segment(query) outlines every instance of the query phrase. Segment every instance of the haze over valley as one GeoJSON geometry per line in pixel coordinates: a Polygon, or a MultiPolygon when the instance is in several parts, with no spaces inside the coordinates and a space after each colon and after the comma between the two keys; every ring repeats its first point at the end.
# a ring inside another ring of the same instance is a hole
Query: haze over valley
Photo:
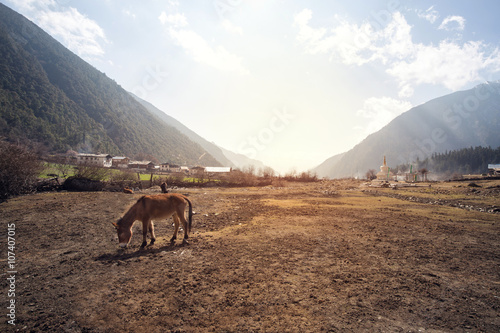
{"type": "Polygon", "coordinates": [[[163,162],[209,165],[271,167],[282,174],[292,171],[312,170],[322,177],[361,176],[370,168],[378,168],[384,154],[393,166],[446,151],[474,146],[498,147],[498,84],[500,64],[499,37],[495,32],[497,2],[479,7],[462,0],[452,4],[435,4],[427,1],[411,4],[376,1],[360,6],[355,2],[270,2],[266,1],[210,2],[150,2],[143,4],[127,1],[92,4],[76,1],[3,1],[4,66],[18,66],[9,78],[3,70],[3,99],[11,109],[2,109],[2,135],[11,139],[21,136],[40,141],[56,151],[69,149],[132,155],[143,152],[163,162]],[[31,85],[40,86],[37,93],[19,94],[31,89],[26,79],[15,81],[17,76],[31,73],[31,85]],[[37,26],[9,12],[9,7],[23,15],[37,26]],[[452,109],[457,103],[465,107],[464,111],[452,109]],[[432,135],[447,138],[434,140],[432,135]]]}

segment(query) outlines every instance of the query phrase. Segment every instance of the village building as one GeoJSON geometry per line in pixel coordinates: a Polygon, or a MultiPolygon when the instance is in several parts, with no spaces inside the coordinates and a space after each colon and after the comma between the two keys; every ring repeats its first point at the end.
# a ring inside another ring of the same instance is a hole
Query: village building
{"type": "Polygon", "coordinates": [[[488,164],[488,175],[493,176],[500,176],[500,164],[488,164]]]}
{"type": "Polygon", "coordinates": [[[128,163],[129,165],[130,160],[128,157],[116,156],[112,158],[112,167],[121,168],[128,168],[128,163]]]}
{"type": "Polygon", "coordinates": [[[169,167],[169,172],[177,173],[181,172],[181,166],[173,164],[172,163],[169,167]]]}
{"type": "Polygon", "coordinates": [[[190,168],[190,174],[195,175],[203,174],[205,171],[205,167],[200,166],[197,166],[190,168]]]}
{"type": "Polygon", "coordinates": [[[413,170],[413,165],[410,165],[410,171],[406,173],[405,174],[405,181],[408,182],[417,182],[418,180],[418,172],[413,170]]]}
{"type": "Polygon", "coordinates": [[[112,156],[108,154],[79,154],[76,156],[77,160],[77,164],[81,164],[94,166],[105,167],[111,167],[112,165],[112,156]]]}
{"type": "Polygon", "coordinates": [[[156,165],[151,161],[130,161],[128,165],[129,168],[132,169],[141,170],[154,171],[156,167],[156,165]]]}
{"type": "Polygon", "coordinates": [[[171,165],[168,163],[163,163],[159,165],[159,171],[162,172],[170,172],[171,168],[171,165]]]}
{"type": "Polygon", "coordinates": [[[206,167],[205,170],[206,173],[210,175],[221,174],[226,174],[231,172],[233,168],[229,167],[206,167]]]}

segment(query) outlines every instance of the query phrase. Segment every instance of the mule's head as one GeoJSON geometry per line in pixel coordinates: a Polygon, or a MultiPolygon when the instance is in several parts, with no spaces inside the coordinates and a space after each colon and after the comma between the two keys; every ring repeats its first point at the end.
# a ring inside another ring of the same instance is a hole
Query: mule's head
{"type": "Polygon", "coordinates": [[[124,248],[127,247],[127,246],[130,241],[132,236],[132,232],[131,228],[127,228],[120,225],[120,223],[121,219],[116,223],[112,223],[115,228],[116,228],[120,247],[124,248]]]}

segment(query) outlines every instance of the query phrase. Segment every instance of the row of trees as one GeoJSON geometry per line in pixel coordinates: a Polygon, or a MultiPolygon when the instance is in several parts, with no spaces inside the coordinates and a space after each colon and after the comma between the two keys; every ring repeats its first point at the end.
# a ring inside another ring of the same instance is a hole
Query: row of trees
{"type": "MultiPolygon", "coordinates": [[[[418,160],[412,164],[413,171],[417,171],[422,174],[427,174],[430,170],[433,174],[442,175],[445,179],[452,175],[475,174],[484,174],[488,172],[487,168],[488,164],[500,164],[500,147],[496,148],[476,146],[478,147],[471,147],[458,150],[448,151],[441,153],[435,153],[424,160],[418,160]]],[[[394,173],[402,173],[410,171],[410,164],[404,164],[390,169],[394,173]]],[[[372,169],[367,171],[366,178],[371,180],[376,178],[376,171],[372,169]]]]}
{"type": "Polygon", "coordinates": [[[500,164],[500,147],[494,149],[490,147],[472,147],[443,153],[436,153],[429,159],[423,161],[418,165],[429,169],[432,168],[433,172],[440,173],[454,172],[464,174],[482,174],[488,172],[487,165],[490,164],[500,164]]]}
{"type": "MultiPolygon", "coordinates": [[[[441,153],[435,153],[431,155],[431,157],[424,160],[417,159],[416,163],[412,166],[417,170],[425,169],[430,170],[435,174],[449,175],[456,174],[484,174],[488,172],[488,164],[500,164],[500,147],[495,148],[478,146],[476,147],[471,147],[458,150],[448,151],[441,153]]],[[[399,167],[408,168],[408,165],[397,166],[399,167]]]]}

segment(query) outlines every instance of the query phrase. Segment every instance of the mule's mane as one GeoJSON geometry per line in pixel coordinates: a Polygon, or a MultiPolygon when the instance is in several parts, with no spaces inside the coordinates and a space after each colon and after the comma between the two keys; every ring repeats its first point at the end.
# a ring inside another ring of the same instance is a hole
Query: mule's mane
{"type": "Polygon", "coordinates": [[[140,207],[140,205],[144,205],[145,201],[144,200],[145,196],[143,196],[138,199],[134,205],[132,205],[124,215],[117,223],[118,226],[124,226],[128,227],[129,226],[134,222],[138,212],[137,211],[140,207]]]}

